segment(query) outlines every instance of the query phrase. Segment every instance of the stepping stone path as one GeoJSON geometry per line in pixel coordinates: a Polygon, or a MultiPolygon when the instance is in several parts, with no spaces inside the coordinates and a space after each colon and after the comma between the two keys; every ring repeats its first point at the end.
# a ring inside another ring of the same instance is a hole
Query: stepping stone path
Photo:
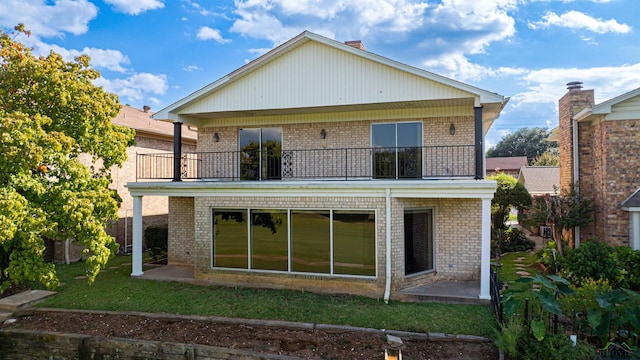
{"type": "Polygon", "coordinates": [[[515,272],[517,273],[515,274],[522,276],[522,277],[531,276],[531,272],[526,271],[527,267],[526,265],[520,263],[526,259],[523,257],[519,257],[514,260],[515,265],[513,266],[520,271],[515,272]]]}
{"type": "Polygon", "coordinates": [[[45,300],[48,297],[53,296],[57,292],[42,290],[32,290],[30,291],[26,291],[16,294],[0,299],[0,321],[5,321],[9,320],[15,311],[20,308],[26,307],[45,300]]]}

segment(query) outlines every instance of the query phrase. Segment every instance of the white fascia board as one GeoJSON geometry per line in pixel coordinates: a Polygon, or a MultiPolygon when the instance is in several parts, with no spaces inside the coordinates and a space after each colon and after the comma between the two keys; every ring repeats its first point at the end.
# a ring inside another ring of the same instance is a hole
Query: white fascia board
{"type": "Polygon", "coordinates": [[[622,208],[624,211],[633,212],[640,212],[640,207],[622,207],[622,208]]]}
{"type": "Polygon", "coordinates": [[[236,181],[235,182],[198,181],[190,182],[133,182],[126,185],[132,196],[179,196],[186,197],[205,196],[210,197],[229,196],[302,197],[306,196],[323,197],[384,197],[387,189],[391,190],[391,196],[397,198],[469,198],[492,199],[496,189],[496,182],[491,180],[438,180],[374,181],[364,180],[362,181],[284,181],[276,183],[270,182],[261,183],[236,181]]]}

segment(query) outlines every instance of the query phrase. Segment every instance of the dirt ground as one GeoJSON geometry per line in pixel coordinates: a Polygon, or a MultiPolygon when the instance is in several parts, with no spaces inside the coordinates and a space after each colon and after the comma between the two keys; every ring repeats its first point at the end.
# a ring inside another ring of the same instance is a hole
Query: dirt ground
{"type": "MultiPolygon", "coordinates": [[[[306,330],[223,323],[170,317],[157,317],[123,314],[99,314],[47,311],[18,317],[16,322],[2,324],[3,328],[16,328],[82,334],[86,335],[184,343],[192,343],[300,357],[306,359],[384,359],[384,348],[392,348],[381,334],[349,331],[331,332],[319,330],[306,330]]],[[[408,360],[468,359],[481,360],[498,359],[498,352],[492,343],[449,342],[403,339],[402,351],[403,359],[408,360]]]]}

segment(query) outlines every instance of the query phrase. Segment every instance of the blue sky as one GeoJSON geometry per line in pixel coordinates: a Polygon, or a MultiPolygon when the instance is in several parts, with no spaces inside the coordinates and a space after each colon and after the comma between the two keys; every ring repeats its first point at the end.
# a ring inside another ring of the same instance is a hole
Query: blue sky
{"type": "Polygon", "coordinates": [[[306,29],[339,41],[362,40],[368,51],[510,97],[509,103],[487,136],[487,146],[494,145],[504,135],[523,127],[557,127],[557,101],[566,91],[566,82],[583,81],[585,89],[595,89],[596,102],[601,102],[640,86],[640,0],[288,0],[0,0],[0,28],[7,32],[18,23],[24,23],[33,36],[18,39],[34,48],[37,54],[47,54],[51,49],[70,59],[83,52],[92,56],[92,65],[103,74],[98,84],[119,95],[121,103],[139,107],[149,105],[156,111],[225,75],[306,29]]]}

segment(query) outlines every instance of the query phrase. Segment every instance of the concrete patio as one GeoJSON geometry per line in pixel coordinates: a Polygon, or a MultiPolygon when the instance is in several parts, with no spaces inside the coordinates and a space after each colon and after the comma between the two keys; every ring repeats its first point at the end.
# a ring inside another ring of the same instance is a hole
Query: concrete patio
{"type": "MultiPolygon", "coordinates": [[[[434,302],[458,304],[489,304],[491,300],[483,300],[478,298],[480,291],[480,282],[456,281],[441,281],[429,284],[402,290],[397,293],[392,299],[396,300],[418,302],[434,302]]],[[[143,275],[137,278],[148,280],[173,281],[192,283],[196,283],[194,276],[194,271],[192,267],[186,266],[164,265],[166,266],[156,266],[150,269],[145,270],[143,275]]]]}

